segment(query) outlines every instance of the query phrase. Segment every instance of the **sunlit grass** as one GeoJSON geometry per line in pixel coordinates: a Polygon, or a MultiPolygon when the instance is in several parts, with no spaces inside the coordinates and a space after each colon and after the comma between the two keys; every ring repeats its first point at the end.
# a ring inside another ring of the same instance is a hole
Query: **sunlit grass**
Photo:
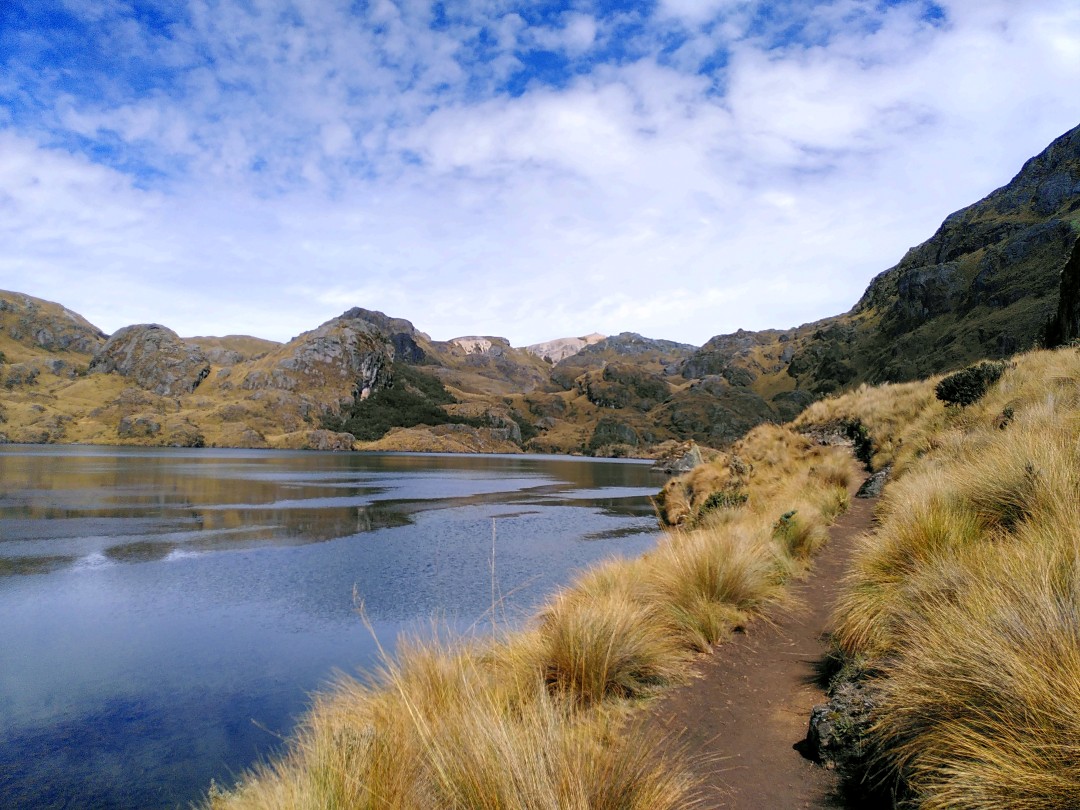
{"type": "Polygon", "coordinates": [[[582,573],[571,586],[554,595],[522,629],[488,640],[404,642],[366,683],[348,678],[318,699],[281,758],[250,773],[231,791],[215,790],[208,801],[213,808],[615,808],[635,810],[693,807],[694,786],[683,767],[627,718],[637,701],[688,678],[694,658],[782,600],[784,583],[806,567],[809,556],[826,538],[825,526],[847,507],[847,489],[860,473],[845,448],[821,448],[787,428],[762,425],[727,453],[669,486],[673,501],[700,518],[687,528],[673,528],[642,559],[613,559],[582,573]],[[738,493],[733,497],[702,513],[702,507],[714,492],[738,493]]]}
{"type": "Polygon", "coordinates": [[[873,674],[878,701],[872,730],[877,778],[898,779],[910,794],[910,806],[925,808],[1060,808],[1080,806],[1080,353],[1073,349],[1023,354],[978,403],[945,409],[920,394],[919,383],[901,391],[864,389],[814,406],[798,420],[805,426],[856,418],[869,427],[881,461],[895,462],[897,475],[879,507],[880,526],[860,543],[836,613],[837,639],[844,652],[873,674]]]}

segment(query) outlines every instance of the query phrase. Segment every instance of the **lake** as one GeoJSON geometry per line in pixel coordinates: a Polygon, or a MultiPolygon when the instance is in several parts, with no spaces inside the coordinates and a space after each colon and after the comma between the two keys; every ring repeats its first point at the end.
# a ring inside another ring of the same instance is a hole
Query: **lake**
{"type": "Polygon", "coordinates": [[[212,779],[227,785],[248,766],[278,750],[313,692],[331,682],[336,672],[353,673],[376,663],[376,644],[357,611],[361,602],[376,636],[389,649],[400,632],[430,632],[433,618],[456,631],[491,629],[493,591],[497,623],[519,623],[551,592],[601,557],[638,554],[654,545],[659,529],[649,500],[665,479],[641,462],[532,456],[481,456],[6,445],[0,453],[0,807],[182,808],[204,795],[212,779]]]}

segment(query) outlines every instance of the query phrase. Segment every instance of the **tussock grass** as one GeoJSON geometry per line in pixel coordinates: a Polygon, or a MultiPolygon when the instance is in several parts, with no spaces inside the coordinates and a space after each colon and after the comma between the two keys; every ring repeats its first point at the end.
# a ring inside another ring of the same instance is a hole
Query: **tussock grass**
{"type": "Polygon", "coordinates": [[[768,425],[757,428],[729,452],[668,485],[665,508],[696,518],[686,526],[671,529],[651,552],[635,560],[613,559],[582,573],[572,585],[552,597],[529,624],[494,641],[407,641],[365,682],[347,678],[318,698],[283,757],[250,773],[231,791],[214,790],[208,800],[212,808],[589,808],[635,810],[693,807],[693,786],[685,770],[626,719],[636,700],[688,677],[693,658],[783,599],[783,584],[806,566],[809,555],[825,538],[825,526],[847,506],[847,488],[857,479],[858,467],[843,448],[821,448],[787,428],[768,425]],[[702,513],[702,505],[718,492],[733,496],[712,499],[714,506],[702,513]]]}
{"type": "Polygon", "coordinates": [[[1080,352],[1067,349],[1021,355],[977,403],[946,408],[927,400],[919,386],[864,389],[814,406],[800,419],[801,427],[858,417],[869,429],[881,456],[896,464],[897,477],[889,486],[879,508],[880,526],[861,541],[836,612],[837,640],[845,655],[866,663],[879,697],[872,730],[878,776],[902,782],[914,808],[1063,808],[1080,806],[1080,352]]]}
{"type": "Polygon", "coordinates": [[[789,566],[777,546],[760,527],[753,528],[742,525],[719,530],[709,529],[668,535],[654,555],[648,581],[653,601],[661,606],[683,645],[695,650],[704,651],[727,638],[734,628],[744,625],[752,614],[760,612],[781,597],[781,585],[788,575],[789,566]]]}
{"type": "Polygon", "coordinates": [[[543,665],[546,682],[557,690],[586,705],[598,703],[608,698],[634,698],[648,694],[658,687],[677,679],[682,670],[680,648],[661,612],[646,603],[614,590],[597,593],[581,589],[561,593],[543,612],[541,627],[543,665]]]}
{"type": "Polygon", "coordinates": [[[652,753],[655,740],[640,741],[644,732],[636,729],[633,741],[624,718],[612,711],[582,714],[543,687],[538,678],[526,693],[504,689],[497,673],[505,648],[498,653],[469,646],[439,647],[429,643],[405,645],[369,685],[344,679],[334,691],[319,698],[283,759],[254,773],[227,795],[217,791],[209,800],[210,807],[253,808],[545,808],[678,808],[692,805],[691,783],[685,772],[664,757],[652,753]]]}

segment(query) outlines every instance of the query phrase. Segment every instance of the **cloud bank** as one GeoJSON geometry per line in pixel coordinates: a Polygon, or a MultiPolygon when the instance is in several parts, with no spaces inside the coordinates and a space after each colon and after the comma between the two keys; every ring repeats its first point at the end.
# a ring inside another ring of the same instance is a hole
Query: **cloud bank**
{"type": "Polygon", "coordinates": [[[506,336],[518,345],[569,335],[628,330],[697,344],[735,328],[786,327],[849,309],[872,276],[931,234],[944,216],[999,187],[1050,140],[1080,122],[1080,7],[1070,0],[743,2],[737,0],[561,3],[292,0],[68,0],[51,6],[19,0],[0,15],[0,286],[62,302],[110,332],[128,323],[157,321],[188,335],[238,332],[284,340],[356,304],[409,319],[438,339],[476,332],[506,336]]]}

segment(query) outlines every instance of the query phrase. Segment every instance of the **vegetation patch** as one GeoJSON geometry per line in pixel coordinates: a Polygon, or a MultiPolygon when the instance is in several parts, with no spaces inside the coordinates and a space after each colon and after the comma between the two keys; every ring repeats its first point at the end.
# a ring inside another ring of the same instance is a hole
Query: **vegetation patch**
{"type": "Polygon", "coordinates": [[[323,420],[323,426],[331,431],[352,433],[360,441],[373,441],[381,438],[394,427],[413,427],[420,425],[466,424],[475,427],[482,427],[482,420],[449,414],[440,406],[456,402],[455,398],[436,377],[403,363],[394,363],[392,370],[390,384],[377,390],[366,399],[357,398],[349,409],[340,416],[329,416],[323,420]]]}
{"type": "Polygon", "coordinates": [[[947,405],[969,406],[980,400],[986,393],[989,387],[998,381],[1005,369],[1005,363],[984,361],[944,377],[935,388],[935,396],[947,405]]]}

